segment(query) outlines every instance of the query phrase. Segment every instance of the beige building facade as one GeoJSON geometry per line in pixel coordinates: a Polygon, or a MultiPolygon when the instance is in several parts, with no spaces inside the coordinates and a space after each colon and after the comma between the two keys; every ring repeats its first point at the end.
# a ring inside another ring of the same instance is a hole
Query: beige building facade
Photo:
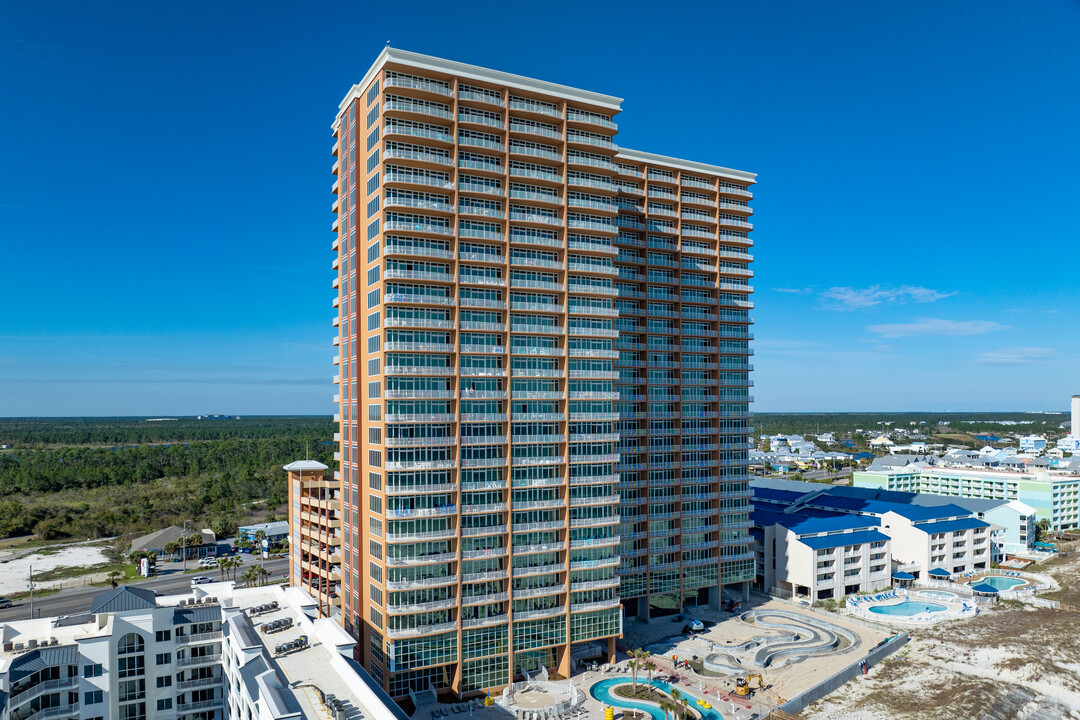
{"type": "MultiPolygon", "coordinates": [[[[748,531],[749,350],[752,173],[619,148],[615,142],[620,98],[388,48],[342,102],[333,129],[335,306],[339,464],[327,506],[335,508],[340,551],[326,558],[335,600],[328,609],[359,640],[361,663],[395,698],[430,689],[465,694],[496,689],[539,667],[566,677],[578,657],[613,653],[625,619],[663,616],[695,604],[718,604],[724,585],[741,594],[755,572],[748,531]]],[[[310,553],[296,571],[315,575],[310,553]]]]}

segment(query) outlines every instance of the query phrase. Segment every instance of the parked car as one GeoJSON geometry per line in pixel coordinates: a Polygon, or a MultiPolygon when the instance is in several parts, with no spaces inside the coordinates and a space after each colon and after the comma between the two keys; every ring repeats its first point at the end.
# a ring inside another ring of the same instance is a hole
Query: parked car
{"type": "Polygon", "coordinates": [[[205,576],[200,576],[192,578],[191,583],[191,587],[195,587],[199,585],[213,582],[212,578],[205,576]]]}
{"type": "Polygon", "coordinates": [[[217,557],[208,556],[201,559],[198,565],[203,568],[217,568],[217,557]]]}
{"type": "Polygon", "coordinates": [[[13,601],[8,598],[0,598],[0,608],[9,608],[13,606],[13,601]]]}

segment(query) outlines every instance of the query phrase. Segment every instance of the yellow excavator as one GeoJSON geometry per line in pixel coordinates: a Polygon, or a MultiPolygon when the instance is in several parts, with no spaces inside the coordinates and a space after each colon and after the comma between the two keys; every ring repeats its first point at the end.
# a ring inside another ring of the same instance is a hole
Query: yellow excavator
{"type": "Polygon", "coordinates": [[[771,686],[765,684],[761,674],[751,674],[744,678],[737,678],[735,693],[737,696],[744,697],[751,696],[755,690],[764,690],[771,686]],[[757,687],[752,687],[750,683],[756,679],[758,683],[757,687]]]}

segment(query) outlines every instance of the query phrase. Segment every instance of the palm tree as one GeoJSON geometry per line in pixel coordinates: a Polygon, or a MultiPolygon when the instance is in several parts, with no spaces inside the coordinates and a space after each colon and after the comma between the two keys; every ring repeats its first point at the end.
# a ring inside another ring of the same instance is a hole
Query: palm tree
{"type": "MultiPolygon", "coordinates": [[[[196,548],[202,544],[203,540],[202,535],[198,533],[194,533],[186,538],[186,553],[190,553],[192,548],[196,548]]],[[[196,549],[196,555],[198,552],[196,549]]]]}
{"type": "Polygon", "coordinates": [[[238,568],[242,566],[244,562],[243,558],[239,556],[234,556],[230,562],[231,564],[233,580],[236,581],[236,573],[238,568]]]}
{"type": "Polygon", "coordinates": [[[230,558],[226,557],[219,557],[217,560],[218,569],[219,569],[221,573],[221,578],[223,582],[225,579],[225,574],[230,564],[230,558]]]}
{"type": "Polygon", "coordinates": [[[643,669],[647,670],[648,676],[648,684],[650,688],[652,685],[652,675],[654,671],[658,669],[658,667],[655,662],[650,659],[646,659],[643,665],[643,669]]]}
{"type": "Polygon", "coordinates": [[[270,572],[266,570],[264,566],[260,565],[254,568],[257,574],[259,583],[261,585],[265,585],[270,572]]]}
{"type": "Polygon", "coordinates": [[[113,588],[116,588],[118,584],[118,579],[122,577],[123,573],[118,570],[113,570],[108,573],[108,578],[113,588]]]}
{"type": "Polygon", "coordinates": [[[637,697],[637,672],[640,666],[639,662],[635,658],[628,661],[627,665],[630,669],[632,674],[632,680],[633,696],[637,697]]]}
{"type": "Polygon", "coordinates": [[[687,697],[683,697],[680,701],[682,707],[682,711],[681,715],[684,719],[689,713],[689,701],[687,697]]]}
{"type": "Polygon", "coordinates": [[[637,695],[636,682],[636,669],[645,669],[645,664],[651,654],[649,651],[640,648],[630,652],[635,666],[634,679],[634,694],[637,695]]]}
{"type": "Polygon", "coordinates": [[[175,556],[180,546],[175,542],[169,542],[164,545],[163,551],[171,558],[175,556]]]}
{"type": "Polygon", "coordinates": [[[258,574],[258,569],[254,566],[246,569],[241,575],[241,579],[245,584],[246,587],[250,587],[254,585],[258,574]]]}
{"type": "Polygon", "coordinates": [[[669,713],[674,714],[677,712],[677,707],[673,701],[666,698],[661,698],[658,703],[660,708],[664,713],[665,720],[668,720],[669,713]]]}
{"type": "Polygon", "coordinates": [[[682,697],[681,691],[676,688],[671,688],[670,693],[673,699],[673,708],[680,718],[683,716],[683,712],[681,703],[682,697]]]}

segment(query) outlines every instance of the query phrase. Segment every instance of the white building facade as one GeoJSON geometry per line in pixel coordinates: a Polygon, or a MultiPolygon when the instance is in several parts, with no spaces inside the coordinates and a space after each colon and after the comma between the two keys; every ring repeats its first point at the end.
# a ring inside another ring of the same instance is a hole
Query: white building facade
{"type": "Polygon", "coordinates": [[[8,622],[0,625],[0,720],[225,720],[284,720],[288,718],[336,718],[339,705],[347,717],[406,718],[388,697],[380,697],[349,664],[355,643],[332,619],[310,620],[308,611],[315,602],[297,588],[274,587],[237,589],[230,582],[200,585],[192,595],[158,597],[151,591],[125,586],[95,597],[89,613],[68,616],[8,622]],[[259,618],[281,620],[281,626],[264,633],[259,618]],[[310,693],[297,692],[295,688],[305,685],[315,689],[310,693]],[[341,701],[324,702],[325,695],[332,695],[341,701]],[[292,643],[286,652],[279,646],[292,643]]]}

